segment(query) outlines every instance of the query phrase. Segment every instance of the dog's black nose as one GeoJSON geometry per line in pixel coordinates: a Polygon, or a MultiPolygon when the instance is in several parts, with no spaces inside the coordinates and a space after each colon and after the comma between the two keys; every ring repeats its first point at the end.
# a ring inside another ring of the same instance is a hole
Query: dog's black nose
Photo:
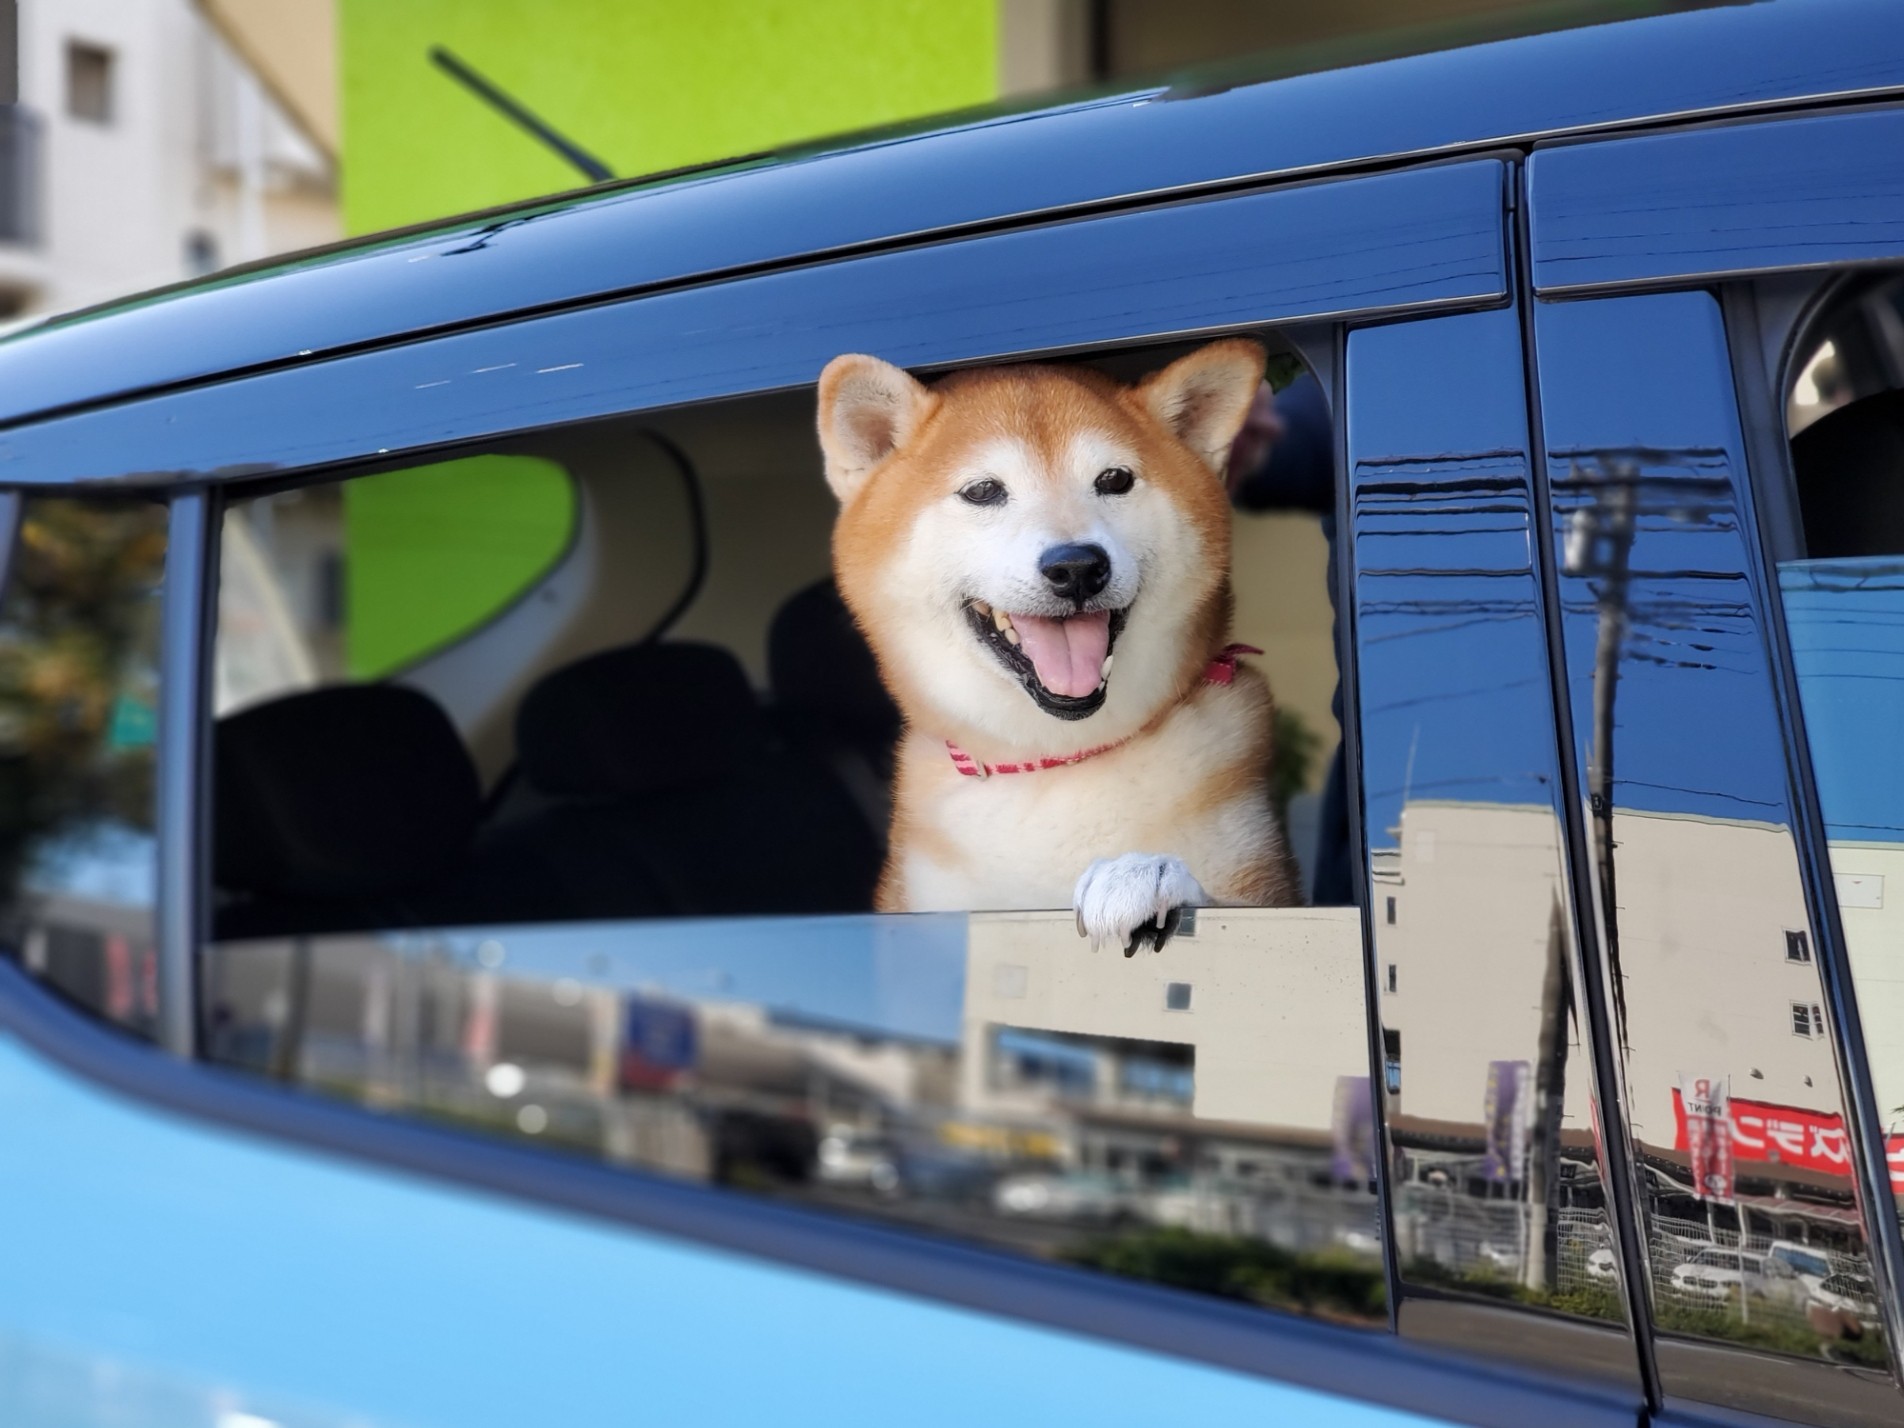
{"type": "Polygon", "coordinates": [[[1054,593],[1081,605],[1099,593],[1110,580],[1111,563],[1107,553],[1095,544],[1068,543],[1048,548],[1040,557],[1040,570],[1054,593]]]}

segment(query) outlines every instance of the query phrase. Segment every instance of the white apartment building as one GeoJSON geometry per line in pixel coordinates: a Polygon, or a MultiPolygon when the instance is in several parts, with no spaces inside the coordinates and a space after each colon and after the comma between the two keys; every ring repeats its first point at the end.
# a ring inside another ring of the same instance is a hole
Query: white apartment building
{"type": "Polygon", "coordinates": [[[16,0],[18,103],[3,111],[9,131],[0,135],[9,162],[0,163],[0,316],[17,320],[65,311],[278,253],[331,241],[339,235],[334,158],[295,124],[189,0],[16,0]]]}

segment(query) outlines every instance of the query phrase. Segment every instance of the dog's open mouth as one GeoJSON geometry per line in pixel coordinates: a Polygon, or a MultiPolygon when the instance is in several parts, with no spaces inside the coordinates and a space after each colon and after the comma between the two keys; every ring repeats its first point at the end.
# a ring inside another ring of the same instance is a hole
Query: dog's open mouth
{"type": "Polygon", "coordinates": [[[964,608],[975,634],[1019,681],[1036,704],[1047,713],[1066,719],[1082,719],[1096,712],[1104,702],[1113,662],[1113,650],[1127,613],[1125,609],[1084,611],[1065,617],[1008,614],[980,600],[970,600],[964,608]]]}

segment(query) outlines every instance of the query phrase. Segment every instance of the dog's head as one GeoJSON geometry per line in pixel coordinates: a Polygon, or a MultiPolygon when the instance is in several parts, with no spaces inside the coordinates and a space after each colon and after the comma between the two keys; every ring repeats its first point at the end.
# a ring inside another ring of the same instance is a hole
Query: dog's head
{"type": "Polygon", "coordinates": [[[820,380],[818,425],[828,481],[843,505],[833,537],[835,572],[842,595],[871,642],[888,685],[914,725],[944,737],[1028,755],[1129,736],[1187,690],[1228,630],[1230,515],[1222,471],[1262,376],[1266,353],[1256,342],[1232,338],[1207,345],[1132,386],[1083,367],[1017,366],[964,371],[929,386],[869,355],[846,355],[829,362],[820,380]],[[1061,722],[1089,720],[1085,739],[1061,722]]]}

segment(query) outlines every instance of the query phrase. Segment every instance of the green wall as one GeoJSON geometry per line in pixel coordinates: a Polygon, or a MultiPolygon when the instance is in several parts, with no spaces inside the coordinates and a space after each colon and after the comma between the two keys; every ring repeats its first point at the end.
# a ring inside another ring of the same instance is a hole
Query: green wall
{"type": "Polygon", "coordinates": [[[576,505],[573,486],[560,466],[547,460],[516,455],[480,455],[369,477],[346,487],[347,555],[345,566],[346,663],[352,678],[379,678],[487,620],[551,566],[570,544],[576,505]]]}
{"type": "Polygon", "coordinates": [[[344,215],[351,232],[364,232],[576,187],[582,176],[460,87],[428,60],[428,50],[439,43],[624,177],[988,101],[996,94],[997,0],[339,0],[344,215]]]}
{"type": "MultiPolygon", "coordinates": [[[[621,176],[637,175],[984,102],[996,96],[997,0],[339,0],[343,211],[348,231],[364,233],[577,187],[582,176],[443,73],[427,57],[440,44],[621,176]]],[[[546,464],[517,458],[477,458],[369,478],[346,487],[346,656],[353,676],[375,678],[427,652],[503,606],[562,549],[573,514],[569,484],[546,464]]]]}

